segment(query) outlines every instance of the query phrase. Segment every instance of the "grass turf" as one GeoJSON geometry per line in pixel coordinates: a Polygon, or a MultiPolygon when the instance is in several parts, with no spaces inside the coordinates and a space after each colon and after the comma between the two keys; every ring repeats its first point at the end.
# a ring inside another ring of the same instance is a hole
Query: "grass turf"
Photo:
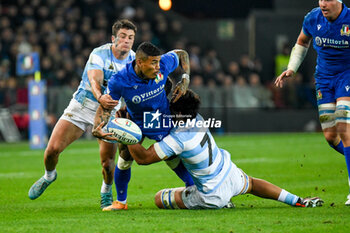
{"type": "MultiPolygon", "coordinates": [[[[343,157],[327,146],[322,134],[248,134],[246,135],[215,136],[218,146],[227,150],[231,153],[233,161],[249,175],[267,180],[291,192],[301,196],[319,196],[325,200],[325,206],[318,208],[294,208],[279,202],[263,199],[248,194],[233,198],[236,208],[219,210],[158,210],[153,202],[154,194],[162,188],[182,186],[182,182],[176,176],[163,162],[147,166],[133,165],[128,195],[129,211],[103,212],[99,209],[99,195],[102,178],[97,145],[96,141],[76,141],[61,154],[57,169],[58,178],[45,192],[41,197],[33,201],[28,198],[27,193],[30,187],[43,173],[43,150],[30,150],[27,143],[11,144],[0,144],[0,232],[348,232],[350,225],[350,208],[344,205],[348,192],[346,164],[343,157]]],[[[151,144],[147,140],[146,145],[151,144]]]]}

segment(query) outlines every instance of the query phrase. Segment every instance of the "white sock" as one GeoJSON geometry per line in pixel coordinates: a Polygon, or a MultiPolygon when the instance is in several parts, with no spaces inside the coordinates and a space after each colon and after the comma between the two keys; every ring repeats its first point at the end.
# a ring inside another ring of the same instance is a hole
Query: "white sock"
{"type": "Polygon", "coordinates": [[[123,203],[121,204],[126,204],[127,202],[127,200],[121,201],[118,200],[118,202],[123,203]]]}
{"type": "Polygon", "coordinates": [[[283,189],[282,190],[278,198],[278,201],[280,201],[293,206],[295,205],[299,198],[299,197],[295,195],[290,193],[287,191],[283,189]]]}
{"type": "Polygon", "coordinates": [[[56,173],[56,169],[55,169],[51,171],[50,171],[45,170],[45,173],[44,178],[49,181],[52,181],[55,177],[56,173]]]}
{"type": "Polygon", "coordinates": [[[110,184],[107,184],[103,181],[101,188],[101,193],[107,193],[111,192],[112,186],[112,184],[108,185],[110,184]]]}

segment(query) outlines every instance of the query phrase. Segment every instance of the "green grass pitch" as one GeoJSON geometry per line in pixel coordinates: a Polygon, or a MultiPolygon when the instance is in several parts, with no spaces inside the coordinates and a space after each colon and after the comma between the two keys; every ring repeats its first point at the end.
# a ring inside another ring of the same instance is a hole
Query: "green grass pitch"
{"type": "MultiPolygon", "coordinates": [[[[28,198],[27,193],[33,182],[44,174],[43,150],[30,150],[27,143],[11,144],[0,143],[0,232],[153,232],[349,232],[350,224],[350,208],[343,205],[349,190],[348,186],[346,165],[343,156],[338,154],[329,147],[321,134],[301,134],[240,134],[228,136],[215,136],[218,146],[227,150],[231,153],[233,161],[249,175],[267,180],[291,192],[301,196],[318,196],[324,199],[325,205],[319,208],[294,208],[279,202],[263,199],[249,195],[243,195],[232,199],[236,205],[236,209],[208,210],[158,210],[153,202],[154,194],[162,188],[182,186],[182,183],[164,162],[147,166],[140,166],[134,163],[132,169],[132,175],[128,195],[129,210],[117,212],[102,212],[99,207],[99,195],[102,179],[97,142],[81,140],[73,143],[61,155],[57,169],[58,178],[41,197],[33,201],[28,198]]],[[[144,144],[149,145],[150,140],[144,144]]]]}

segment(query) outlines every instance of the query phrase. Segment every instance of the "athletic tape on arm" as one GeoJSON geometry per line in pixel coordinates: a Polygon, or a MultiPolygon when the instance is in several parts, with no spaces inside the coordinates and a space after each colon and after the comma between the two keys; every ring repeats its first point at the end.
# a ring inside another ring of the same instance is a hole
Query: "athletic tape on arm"
{"type": "Polygon", "coordinates": [[[294,46],[291,53],[289,62],[288,67],[287,69],[296,72],[303,61],[307,53],[308,49],[308,48],[298,44],[294,44],[296,45],[294,46]]]}

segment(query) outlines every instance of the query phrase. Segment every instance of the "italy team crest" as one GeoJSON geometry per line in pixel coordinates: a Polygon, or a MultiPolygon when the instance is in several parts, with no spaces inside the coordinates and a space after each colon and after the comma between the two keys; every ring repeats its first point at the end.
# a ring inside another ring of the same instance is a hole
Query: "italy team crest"
{"type": "Polygon", "coordinates": [[[318,100],[322,99],[322,93],[319,89],[317,92],[317,98],[318,100]]]}
{"type": "Polygon", "coordinates": [[[163,81],[163,77],[164,78],[162,73],[158,73],[156,77],[155,82],[158,84],[162,79],[163,81]]]}
{"type": "Polygon", "coordinates": [[[341,32],[341,36],[346,35],[344,36],[349,36],[350,34],[349,25],[342,25],[341,32]]]}

